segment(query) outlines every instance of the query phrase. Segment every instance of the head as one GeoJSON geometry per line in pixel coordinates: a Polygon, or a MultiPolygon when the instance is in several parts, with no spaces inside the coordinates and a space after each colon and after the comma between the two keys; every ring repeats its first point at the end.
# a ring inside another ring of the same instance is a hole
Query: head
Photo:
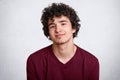
{"type": "Polygon", "coordinates": [[[77,14],[76,15],[76,11],[68,5],[61,3],[52,3],[51,5],[45,8],[44,7],[43,13],[41,17],[41,22],[43,25],[43,30],[46,37],[49,37],[48,22],[51,18],[51,20],[55,17],[65,16],[68,17],[72,25],[72,28],[76,30],[74,34],[73,32],[73,38],[76,37],[78,32],[81,25],[79,23],[80,20],[77,14]]]}

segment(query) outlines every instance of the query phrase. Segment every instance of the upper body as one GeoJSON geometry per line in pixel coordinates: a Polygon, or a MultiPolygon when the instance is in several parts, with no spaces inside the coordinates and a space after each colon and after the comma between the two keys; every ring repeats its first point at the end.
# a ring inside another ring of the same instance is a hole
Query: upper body
{"type": "Polygon", "coordinates": [[[70,7],[69,6],[62,3],[58,4],[54,3],[52,5],[44,9],[41,21],[43,25],[44,34],[53,42],[52,45],[37,52],[32,55],[28,58],[27,65],[27,79],[30,80],[70,80],[99,80],[99,64],[97,59],[93,56],[87,52],[80,48],[75,45],[73,40],[76,36],[79,30],[80,24],[78,23],[79,21],[79,19],[74,10],[70,7]]]}
{"type": "Polygon", "coordinates": [[[77,49],[74,56],[66,63],[65,64],[59,61],[55,55],[54,54],[52,50],[52,45],[49,46],[44,48],[30,55],[27,62],[27,79],[30,80],[99,80],[99,64],[97,58],[88,52],[84,50],[77,46],[76,45],[77,49]]]}

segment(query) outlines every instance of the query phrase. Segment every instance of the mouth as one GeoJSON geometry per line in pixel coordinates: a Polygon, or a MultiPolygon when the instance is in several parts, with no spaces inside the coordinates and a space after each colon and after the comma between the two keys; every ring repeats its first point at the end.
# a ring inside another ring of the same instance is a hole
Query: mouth
{"type": "Polygon", "coordinates": [[[55,37],[60,38],[66,34],[56,34],[55,37]]]}

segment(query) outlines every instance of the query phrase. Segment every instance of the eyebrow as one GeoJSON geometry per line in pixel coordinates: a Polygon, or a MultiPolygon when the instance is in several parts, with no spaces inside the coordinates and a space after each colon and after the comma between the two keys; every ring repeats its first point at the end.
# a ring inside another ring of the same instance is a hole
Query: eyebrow
{"type": "Polygon", "coordinates": [[[53,22],[49,24],[47,25],[49,26],[55,24],[53,22]]]}
{"type": "MultiPolygon", "coordinates": [[[[69,22],[66,20],[61,20],[57,22],[61,23],[64,22],[69,22]]],[[[49,24],[47,25],[49,26],[54,24],[54,21],[49,24]]]]}
{"type": "Polygon", "coordinates": [[[69,22],[66,20],[61,20],[57,22],[63,23],[61,22],[69,22]]]}

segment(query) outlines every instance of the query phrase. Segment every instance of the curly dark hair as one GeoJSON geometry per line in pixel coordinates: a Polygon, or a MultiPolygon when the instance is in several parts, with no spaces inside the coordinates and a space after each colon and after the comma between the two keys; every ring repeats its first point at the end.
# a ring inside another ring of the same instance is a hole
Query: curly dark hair
{"type": "Polygon", "coordinates": [[[80,19],[79,19],[78,15],[77,15],[75,10],[68,5],[67,5],[63,3],[51,3],[53,4],[49,6],[45,8],[44,7],[43,13],[41,17],[41,22],[43,25],[43,30],[46,37],[49,37],[48,22],[49,19],[54,19],[52,18],[56,16],[57,17],[64,15],[62,16],[64,16],[68,17],[72,25],[72,28],[77,30],[75,31],[77,32],[73,33],[73,38],[76,37],[78,32],[81,25],[82,24],[79,24],[80,19]]]}

